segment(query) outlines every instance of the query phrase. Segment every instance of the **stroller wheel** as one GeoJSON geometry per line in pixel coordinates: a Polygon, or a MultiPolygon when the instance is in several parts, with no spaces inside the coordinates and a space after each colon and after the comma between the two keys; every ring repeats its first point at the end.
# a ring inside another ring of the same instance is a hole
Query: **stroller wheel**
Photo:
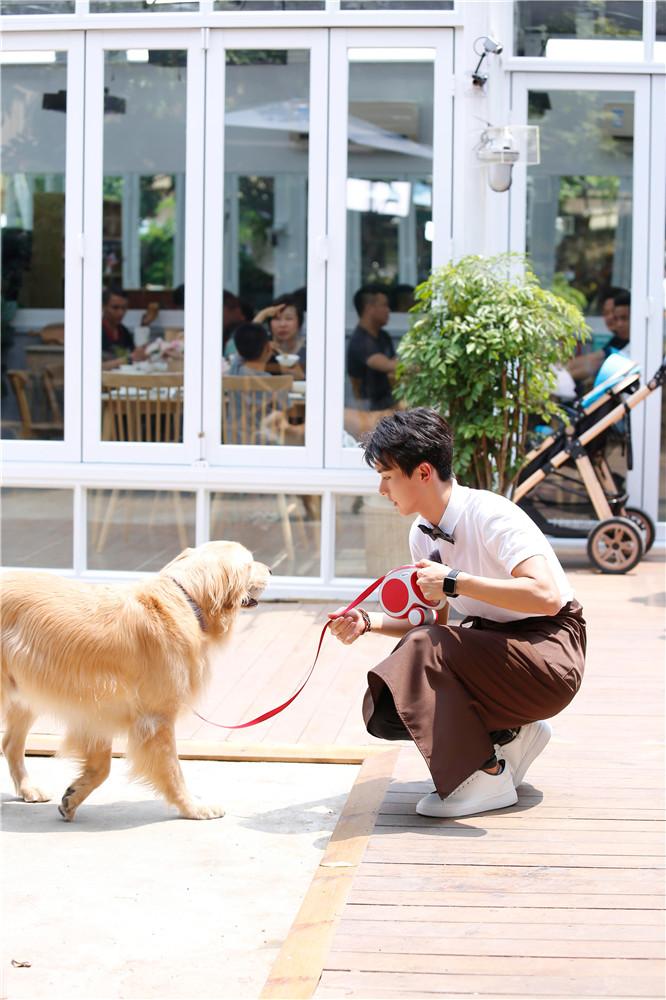
{"type": "Polygon", "coordinates": [[[644,550],[643,539],[640,529],[633,521],[625,517],[614,517],[601,521],[588,535],[587,549],[588,557],[595,567],[606,574],[623,574],[635,567],[641,560],[644,550]]]}
{"type": "Polygon", "coordinates": [[[632,521],[639,529],[643,538],[644,554],[651,550],[655,540],[656,532],[654,523],[652,519],[646,512],[641,509],[627,506],[624,510],[623,516],[632,521]]]}

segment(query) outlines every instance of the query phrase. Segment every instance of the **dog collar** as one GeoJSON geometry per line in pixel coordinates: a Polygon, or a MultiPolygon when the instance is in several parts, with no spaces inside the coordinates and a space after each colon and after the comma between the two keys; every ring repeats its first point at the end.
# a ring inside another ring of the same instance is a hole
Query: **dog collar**
{"type": "Polygon", "coordinates": [[[202,631],[206,631],[206,625],[202,609],[194,600],[178,580],[169,576],[168,578],[179,587],[196,617],[202,631]]]}

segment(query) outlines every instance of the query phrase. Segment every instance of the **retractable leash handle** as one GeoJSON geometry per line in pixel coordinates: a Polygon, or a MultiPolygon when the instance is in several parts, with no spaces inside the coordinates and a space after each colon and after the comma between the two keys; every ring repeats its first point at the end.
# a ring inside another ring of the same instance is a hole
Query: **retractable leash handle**
{"type": "MultiPolygon", "coordinates": [[[[379,587],[378,600],[383,611],[390,617],[397,619],[407,619],[412,625],[433,624],[436,619],[436,610],[444,605],[445,600],[433,602],[426,599],[417,584],[417,568],[413,565],[406,565],[393,570],[373,582],[334,618],[340,618],[358,606],[379,587]]],[[[216,727],[231,730],[237,730],[252,727],[273,717],[285,710],[298,696],[307,684],[315,668],[327,629],[335,619],[333,618],[326,622],[321,632],[314,660],[304,680],[295,692],[285,702],[246,722],[234,725],[221,724],[208,719],[193,709],[194,714],[203,721],[216,727]]]]}

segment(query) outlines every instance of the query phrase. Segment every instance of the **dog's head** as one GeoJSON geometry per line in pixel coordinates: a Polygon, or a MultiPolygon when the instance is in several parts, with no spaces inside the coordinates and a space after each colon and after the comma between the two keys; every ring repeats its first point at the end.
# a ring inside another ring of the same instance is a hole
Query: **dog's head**
{"type": "Polygon", "coordinates": [[[268,566],[254,560],[252,554],[240,543],[229,541],[212,541],[193,548],[186,549],[163,569],[162,573],[178,581],[188,594],[200,607],[209,625],[224,624],[242,607],[255,607],[269,580],[270,572],[268,566]]]}

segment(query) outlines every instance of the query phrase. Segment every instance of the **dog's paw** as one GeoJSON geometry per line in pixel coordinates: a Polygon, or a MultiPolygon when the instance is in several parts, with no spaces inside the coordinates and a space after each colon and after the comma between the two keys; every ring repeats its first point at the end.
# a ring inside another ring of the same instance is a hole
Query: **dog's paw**
{"type": "Polygon", "coordinates": [[[74,792],[73,788],[68,788],[63,797],[58,807],[59,813],[65,821],[70,822],[73,820],[77,808],[71,804],[70,795],[74,792]]]}
{"type": "Polygon", "coordinates": [[[27,786],[25,785],[21,787],[19,794],[23,801],[31,803],[50,801],[51,796],[34,786],[27,786]]]}
{"type": "Polygon", "coordinates": [[[181,809],[181,814],[185,819],[203,820],[219,818],[225,816],[225,810],[220,806],[210,805],[203,803],[192,802],[185,808],[181,809]]]}

